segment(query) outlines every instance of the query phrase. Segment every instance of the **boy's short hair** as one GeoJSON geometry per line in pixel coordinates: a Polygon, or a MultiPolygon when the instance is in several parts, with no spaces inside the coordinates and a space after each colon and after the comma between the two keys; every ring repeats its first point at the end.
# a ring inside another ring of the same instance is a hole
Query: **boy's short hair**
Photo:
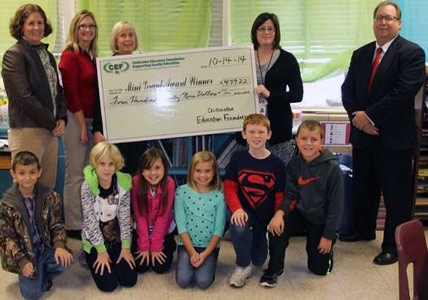
{"type": "Polygon", "coordinates": [[[247,116],[244,120],[243,125],[243,131],[245,131],[247,126],[250,125],[261,125],[266,127],[269,133],[270,129],[270,123],[269,119],[265,116],[261,114],[258,114],[254,113],[256,114],[251,114],[247,116]]]}
{"type": "Polygon", "coordinates": [[[299,134],[302,128],[306,128],[310,131],[318,131],[322,140],[324,137],[322,127],[320,123],[318,121],[314,120],[305,120],[299,125],[296,136],[299,136],[299,134]]]}
{"type": "Polygon", "coordinates": [[[39,160],[35,154],[31,152],[27,151],[19,151],[14,157],[12,163],[12,170],[15,171],[16,169],[17,164],[20,164],[26,166],[35,164],[37,165],[37,169],[40,170],[41,166],[39,160]]]}
{"type": "Polygon", "coordinates": [[[90,165],[95,169],[97,165],[100,160],[107,155],[114,161],[115,165],[115,170],[117,171],[123,168],[124,164],[124,160],[122,155],[118,148],[116,146],[105,141],[96,144],[92,149],[90,155],[90,165]]]}

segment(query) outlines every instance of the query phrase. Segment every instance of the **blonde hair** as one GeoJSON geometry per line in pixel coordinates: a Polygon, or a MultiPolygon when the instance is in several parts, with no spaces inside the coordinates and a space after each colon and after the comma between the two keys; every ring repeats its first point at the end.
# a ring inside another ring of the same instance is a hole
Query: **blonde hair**
{"type": "Polygon", "coordinates": [[[90,155],[90,164],[94,169],[98,165],[99,161],[107,155],[110,159],[114,161],[115,165],[115,170],[117,171],[123,168],[124,164],[124,160],[119,150],[116,146],[105,141],[97,143],[91,150],[90,155]]]}
{"type": "Polygon", "coordinates": [[[111,33],[110,42],[110,47],[113,53],[117,53],[118,52],[117,45],[117,39],[119,34],[123,31],[129,29],[133,30],[135,38],[135,46],[134,51],[138,48],[139,44],[138,43],[138,38],[135,27],[130,23],[126,21],[119,21],[114,25],[111,33]]]}
{"type": "MultiPolygon", "coordinates": [[[[83,9],[76,14],[73,18],[70,24],[68,34],[66,39],[65,48],[66,49],[70,47],[74,49],[75,52],[79,52],[78,37],[78,27],[82,19],[88,16],[92,18],[95,26],[97,25],[95,17],[93,13],[85,9],[83,9]]],[[[95,30],[95,35],[89,46],[89,53],[95,57],[97,56],[97,50],[98,28],[96,26],[95,30]]]]}
{"type": "Polygon", "coordinates": [[[250,125],[261,125],[267,128],[268,132],[270,132],[270,123],[269,119],[265,116],[261,114],[250,114],[244,119],[243,126],[243,131],[245,132],[247,126],[250,125]]]}
{"type": "Polygon", "coordinates": [[[191,188],[195,189],[196,188],[196,184],[193,177],[193,174],[195,170],[197,164],[207,162],[212,162],[212,167],[214,172],[214,176],[210,184],[212,188],[216,190],[220,190],[221,188],[221,183],[219,169],[215,155],[211,152],[207,151],[202,151],[195,153],[192,157],[192,158],[188,173],[188,184],[191,188]]]}

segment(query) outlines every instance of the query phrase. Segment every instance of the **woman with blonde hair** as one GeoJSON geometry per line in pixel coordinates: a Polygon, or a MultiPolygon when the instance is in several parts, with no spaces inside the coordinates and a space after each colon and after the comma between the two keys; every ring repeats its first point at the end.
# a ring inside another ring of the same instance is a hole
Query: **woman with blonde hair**
{"type": "Polygon", "coordinates": [[[94,103],[98,101],[97,74],[95,60],[97,53],[97,39],[98,33],[96,21],[92,12],[84,9],[78,12],[71,21],[65,47],[59,65],[67,103],[67,111],[69,123],[64,135],[65,161],[64,204],[65,226],[70,237],[79,238],[82,227],[82,211],[80,197],[80,189],[84,179],[82,170],[88,163],[89,155],[93,140],[92,134],[88,130],[93,118],[93,111],[94,103]]]}
{"type": "MultiPolygon", "coordinates": [[[[113,27],[110,40],[110,47],[113,53],[113,56],[120,55],[131,55],[138,47],[138,37],[135,28],[131,23],[124,21],[118,21],[113,27]]],[[[129,142],[125,143],[120,143],[116,144],[124,157],[125,161],[125,165],[122,171],[129,174],[134,175],[138,169],[140,154],[144,152],[147,148],[147,142],[129,142]]],[[[97,100],[94,107],[94,120],[93,122],[94,144],[105,140],[103,133],[100,104],[97,100]]]]}

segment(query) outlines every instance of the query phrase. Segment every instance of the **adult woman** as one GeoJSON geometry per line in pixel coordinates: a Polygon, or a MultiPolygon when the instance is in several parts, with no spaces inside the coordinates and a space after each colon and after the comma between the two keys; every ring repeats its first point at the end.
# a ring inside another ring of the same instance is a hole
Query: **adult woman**
{"type": "Polygon", "coordinates": [[[255,50],[258,85],[256,91],[260,98],[267,101],[267,107],[266,112],[271,124],[272,136],[269,142],[270,150],[275,154],[281,158],[286,166],[294,153],[295,145],[292,141],[292,114],[290,103],[302,101],[303,95],[303,86],[300,74],[299,66],[295,57],[290,53],[280,48],[280,29],[278,19],[275,14],[266,12],[259,15],[255,20],[252,26],[251,35],[255,50]]]}
{"type": "Polygon", "coordinates": [[[63,92],[59,83],[55,60],[52,54],[47,50],[48,45],[41,42],[41,39],[47,36],[52,32],[52,28],[42,8],[34,4],[26,4],[19,7],[9,25],[10,34],[18,41],[4,54],[2,74],[6,91],[9,98],[9,145],[12,157],[20,151],[28,150],[34,153],[40,161],[43,170],[40,181],[53,189],[56,179],[58,151],[58,137],[63,134],[67,120],[63,92]]]}
{"type": "Polygon", "coordinates": [[[81,189],[83,181],[83,169],[88,163],[89,155],[93,140],[92,136],[88,129],[92,121],[94,103],[98,100],[97,77],[95,59],[97,52],[97,25],[93,14],[87,10],[82,10],[75,15],[71,22],[66,42],[65,49],[62,54],[59,67],[67,101],[67,111],[69,123],[64,135],[65,161],[64,204],[65,225],[69,236],[79,237],[82,228],[81,189]]]}
{"type": "MultiPolygon", "coordinates": [[[[124,21],[119,21],[114,26],[111,33],[110,46],[114,56],[119,55],[131,55],[138,47],[138,39],[135,28],[131,23],[124,21]]],[[[139,158],[141,154],[147,149],[147,143],[143,142],[129,142],[127,143],[122,143],[116,144],[120,150],[125,160],[125,166],[121,171],[134,175],[138,168],[139,158]]],[[[102,131],[102,121],[101,119],[100,104],[97,100],[94,107],[94,123],[93,121],[94,139],[95,143],[105,140],[102,131]]]]}

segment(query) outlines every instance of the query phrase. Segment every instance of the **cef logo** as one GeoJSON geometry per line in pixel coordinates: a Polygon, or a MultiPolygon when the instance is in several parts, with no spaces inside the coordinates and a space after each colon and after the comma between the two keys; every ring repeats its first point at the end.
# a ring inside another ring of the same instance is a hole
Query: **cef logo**
{"type": "Polygon", "coordinates": [[[103,68],[105,72],[109,73],[113,73],[119,74],[119,73],[127,71],[129,69],[129,65],[127,62],[123,61],[122,62],[116,63],[109,63],[105,64],[103,68]]]}

